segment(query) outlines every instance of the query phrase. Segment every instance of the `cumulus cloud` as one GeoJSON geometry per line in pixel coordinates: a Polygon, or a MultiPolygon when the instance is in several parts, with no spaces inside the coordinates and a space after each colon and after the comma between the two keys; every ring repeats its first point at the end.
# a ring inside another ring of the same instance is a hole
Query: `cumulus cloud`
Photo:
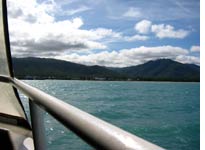
{"type": "Polygon", "coordinates": [[[84,55],[80,55],[76,53],[74,53],[70,55],[65,55],[57,56],[56,58],[74,62],[89,65],[100,65],[114,67],[123,67],[141,64],[150,60],[165,58],[176,59],[176,57],[181,55],[183,56],[188,54],[188,50],[179,47],[175,47],[171,46],[167,45],[169,46],[149,47],[145,47],[143,46],[135,48],[129,49],[123,49],[118,51],[114,51],[108,52],[110,51],[105,51],[93,54],[84,55]]]}
{"type": "Polygon", "coordinates": [[[135,29],[135,30],[139,32],[140,33],[145,34],[150,32],[150,27],[151,29],[152,22],[148,20],[143,20],[141,21],[137,23],[136,22],[135,29]]]}
{"type": "Polygon", "coordinates": [[[39,23],[44,23],[53,22],[54,20],[53,14],[54,14],[56,6],[55,2],[51,0],[48,0],[43,3],[42,2],[40,6],[36,1],[37,0],[32,0],[28,1],[22,0],[14,1],[16,0],[8,0],[7,5],[8,3],[8,12],[9,18],[13,18],[21,20],[32,23],[36,22],[39,23]]]}
{"type": "Polygon", "coordinates": [[[190,49],[191,52],[200,52],[200,46],[192,46],[190,49]]]}
{"type": "Polygon", "coordinates": [[[24,48],[28,51],[57,51],[76,50],[80,50],[101,49],[105,49],[107,45],[104,45],[96,41],[97,40],[92,37],[97,37],[98,32],[96,32],[85,30],[80,29],[80,28],[83,24],[83,23],[82,19],[78,18],[74,18],[73,20],[69,20],[57,22],[48,23],[44,24],[40,23],[31,23],[14,19],[10,19],[9,22],[10,26],[11,44],[15,50],[15,47],[21,47],[23,50],[24,48]]]}
{"type": "Polygon", "coordinates": [[[142,15],[139,9],[137,8],[132,7],[130,8],[121,16],[125,17],[138,18],[140,18],[142,15]]]}
{"type": "Polygon", "coordinates": [[[152,32],[154,32],[158,38],[162,39],[163,38],[177,38],[182,39],[186,37],[189,33],[190,32],[182,29],[176,30],[175,29],[173,26],[170,25],[160,24],[158,25],[152,25],[152,29],[151,27],[152,32]]]}
{"type": "Polygon", "coordinates": [[[112,38],[118,39],[122,38],[123,35],[121,34],[123,33],[115,32],[111,29],[99,28],[95,29],[88,30],[92,33],[92,37],[95,39],[100,39],[109,37],[112,38]]]}
{"type": "Polygon", "coordinates": [[[189,31],[182,29],[180,29],[176,30],[173,26],[164,24],[152,24],[152,22],[148,20],[143,20],[135,24],[135,30],[139,33],[143,34],[147,34],[151,32],[155,34],[155,36],[161,39],[166,38],[171,38],[182,39],[186,37],[189,33],[189,31]]]}

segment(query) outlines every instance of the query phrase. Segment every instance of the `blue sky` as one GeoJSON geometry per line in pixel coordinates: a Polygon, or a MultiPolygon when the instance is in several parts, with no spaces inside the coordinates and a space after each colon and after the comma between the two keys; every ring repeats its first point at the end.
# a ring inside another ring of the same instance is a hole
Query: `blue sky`
{"type": "Polygon", "coordinates": [[[199,0],[155,0],[151,1],[145,0],[65,0],[58,1],[52,0],[30,0],[29,2],[25,0],[8,0],[9,28],[11,37],[12,53],[14,57],[40,57],[53,58],[65,60],[88,65],[99,65],[117,67],[121,67],[137,65],[152,60],[163,58],[169,58],[184,63],[189,63],[200,64],[199,56],[200,54],[200,19],[199,10],[200,4],[199,0]]]}

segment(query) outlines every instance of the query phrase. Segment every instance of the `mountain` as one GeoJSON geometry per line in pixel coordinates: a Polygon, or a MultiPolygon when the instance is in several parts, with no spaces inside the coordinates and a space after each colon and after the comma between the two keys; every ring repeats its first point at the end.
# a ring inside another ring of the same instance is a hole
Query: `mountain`
{"type": "Polygon", "coordinates": [[[94,65],[96,66],[88,66],[71,62],[53,59],[41,58],[35,58],[31,57],[29,58],[13,58],[13,62],[14,72],[15,76],[19,78],[30,78],[45,79],[49,78],[56,79],[70,79],[93,80],[144,80],[167,81],[199,81],[200,77],[200,67],[196,65],[192,64],[184,64],[168,59],[161,59],[153,61],[148,62],[140,65],[128,67],[120,68],[110,68],[94,65]]]}
{"type": "Polygon", "coordinates": [[[42,79],[46,78],[65,79],[84,79],[103,78],[114,78],[116,79],[121,78],[120,74],[104,67],[98,66],[87,66],[75,63],[60,60],[43,58],[36,58],[31,57],[27,58],[13,58],[13,65],[15,77],[16,76],[20,78],[38,78],[42,79]]]}
{"type": "Polygon", "coordinates": [[[199,81],[200,77],[200,67],[196,65],[192,64],[184,64],[174,61],[170,59],[158,59],[160,60],[150,61],[141,65],[134,66],[122,68],[115,68],[110,70],[116,71],[119,73],[125,74],[131,78],[143,80],[160,80],[179,81],[199,81]]]}

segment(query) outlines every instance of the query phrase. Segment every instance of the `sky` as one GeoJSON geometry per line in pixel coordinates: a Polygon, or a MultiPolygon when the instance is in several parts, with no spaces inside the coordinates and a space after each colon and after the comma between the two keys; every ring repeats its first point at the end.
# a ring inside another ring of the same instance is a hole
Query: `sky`
{"type": "Polygon", "coordinates": [[[87,65],[98,65],[112,67],[122,67],[138,65],[146,62],[152,60],[167,58],[183,63],[191,63],[200,65],[200,4],[199,0],[118,0],[40,0],[7,0],[8,9],[9,27],[11,50],[13,57],[35,57],[52,58],[64,60],[87,65]]]}

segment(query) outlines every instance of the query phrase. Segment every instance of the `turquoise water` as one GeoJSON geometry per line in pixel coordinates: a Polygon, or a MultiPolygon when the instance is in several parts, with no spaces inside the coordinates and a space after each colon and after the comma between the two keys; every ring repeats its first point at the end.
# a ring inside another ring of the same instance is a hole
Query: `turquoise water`
{"type": "MultiPolygon", "coordinates": [[[[170,150],[199,150],[199,135],[200,130],[199,109],[200,105],[199,100],[199,95],[200,87],[199,83],[159,82],[122,82],[114,81],[116,82],[106,81],[74,81],[52,80],[42,80],[40,81],[34,80],[24,81],[31,85],[39,88],[44,91],[77,107],[98,117],[122,128],[130,132],[170,150]]],[[[61,125],[54,119],[52,117],[45,113],[45,119],[46,133],[49,150],[68,150],[66,149],[74,150],[78,150],[82,149],[86,150],[90,150],[91,148],[72,133],[61,125]]],[[[28,105],[25,101],[25,97],[21,95],[23,99],[27,112],[28,110],[28,105]]]]}

